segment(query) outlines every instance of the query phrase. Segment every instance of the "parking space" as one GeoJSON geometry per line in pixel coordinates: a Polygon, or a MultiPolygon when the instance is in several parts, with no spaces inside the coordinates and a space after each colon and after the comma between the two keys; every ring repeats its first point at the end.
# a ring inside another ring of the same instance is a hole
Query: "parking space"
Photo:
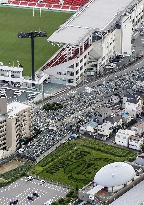
{"type": "MultiPolygon", "coordinates": [[[[30,101],[34,99],[36,98],[34,97],[38,97],[38,99],[40,99],[42,98],[37,96],[41,96],[42,90],[42,86],[40,85],[35,86],[37,87],[15,87],[6,83],[1,83],[0,86],[0,93],[2,93],[6,94],[8,103],[13,102],[11,101],[16,101],[23,102],[30,101]]],[[[52,84],[48,83],[44,83],[44,90],[45,96],[53,94],[61,90],[65,89],[66,88],[62,85],[52,84]]]]}
{"type": "Polygon", "coordinates": [[[27,178],[25,177],[18,180],[7,187],[1,188],[0,191],[0,205],[9,205],[11,200],[12,201],[18,200],[18,205],[30,205],[28,204],[37,205],[44,205],[44,203],[52,201],[51,202],[58,200],[60,198],[65,197],[68,192],[68,189],[60,186],[45,182],[41,182],[40,180],[34,179],[31,181],[27,181],[27,178]],[[29,200],[28,198],[29,196],[29,200]]]}

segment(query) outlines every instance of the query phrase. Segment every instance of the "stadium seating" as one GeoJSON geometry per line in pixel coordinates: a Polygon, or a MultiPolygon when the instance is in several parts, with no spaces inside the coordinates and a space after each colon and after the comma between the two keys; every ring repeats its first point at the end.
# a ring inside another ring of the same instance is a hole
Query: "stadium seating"
{"type": "Polygon", "coordinates": [[[73,11],[80,9],[82,6],[88,2],[88,0],[21,0],[23,1],[19,0],[10,0],[9,3],[9,4],[13,5],[29,7],[46,8],[50,9],[63,10],[75,10],[73,11]]]}
{"type": "Polygon", "coordinates": [[[42,70],[46,70],[47,69],[55,66],[65,62],[68,60],[66,59],[70,60],[74,59],[80,55],[78,54],[82,55],[83,53],[84,52],[88,49],[90,45],[89,44],[87,40],[84,44],[84,50],[83,52],[83,48],[82,45],[79,49],[79,47],[77,48],[73,48],[72,53],[68,58],[67,52],[67,48],[62,48],[59,53],[55,56],[43,66],[42,70]]]}

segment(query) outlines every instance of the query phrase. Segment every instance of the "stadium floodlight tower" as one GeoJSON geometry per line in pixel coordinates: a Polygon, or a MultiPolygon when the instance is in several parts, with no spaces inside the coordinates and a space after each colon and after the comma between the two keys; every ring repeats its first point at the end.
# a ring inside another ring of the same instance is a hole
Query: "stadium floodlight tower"
{"type": "Polygon", "coordinates": [[[45,32],[39,31],[35,31],[33,32],[22,32],[18,33],[18,38],[31,38],[31,49],[32,63],[32,81],[35,81],[35,71],[34,56],[34,39],[37,37],[47,37],[47,33],[45,32]]]}

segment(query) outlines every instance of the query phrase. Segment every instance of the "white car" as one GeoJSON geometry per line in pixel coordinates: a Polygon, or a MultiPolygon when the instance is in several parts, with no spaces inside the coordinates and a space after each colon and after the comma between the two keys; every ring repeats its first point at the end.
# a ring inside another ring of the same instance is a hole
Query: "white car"
{"type": "Polygon", "coordinates": [[[40,181],[40,185],[44,184],[45,182],[46,181],[42,180],[40,181]]]}
{"type": "Polygon", "coordinates": [[[19,91],[15,91],[14,94],[15,95],[21,96],[19,95],[21,95],[21,91],[17,90],[19,91]]]}
{"type": "Polygon", "coordinates": [[[52,204],[52,200],[50,200],[46,202],[45,201],[44,205],[51,205],[52,204]]]}

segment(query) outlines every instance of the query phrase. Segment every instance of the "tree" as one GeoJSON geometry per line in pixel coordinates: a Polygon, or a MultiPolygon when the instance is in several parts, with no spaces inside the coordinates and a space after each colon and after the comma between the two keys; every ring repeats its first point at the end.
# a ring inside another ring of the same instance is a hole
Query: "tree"
{"type": "Polygon", "coordinates": [[[142,152],[144,152],[144,144],[142,144],[141,147],[142,152]]]}

